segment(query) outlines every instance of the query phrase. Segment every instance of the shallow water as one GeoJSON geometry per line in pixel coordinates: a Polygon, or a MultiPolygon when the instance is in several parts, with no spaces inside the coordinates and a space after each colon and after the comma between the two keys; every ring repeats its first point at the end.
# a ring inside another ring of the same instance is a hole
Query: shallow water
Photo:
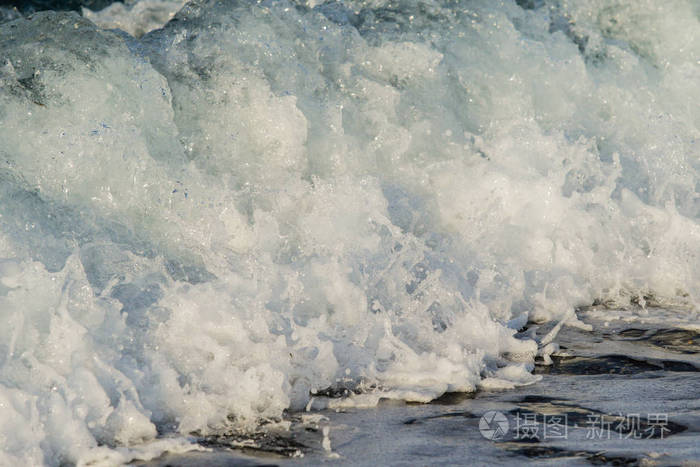
{"type": "Polygon", "coordinates": [[[172,17],[178,2],[149,0],[96,12],[41,12],[25,18],[18,11],[0,10],[0,321],[1,464],[117,463],[198,449],[201,440],[275,443],[318,422],[289,415],[374,407],[383,400],[426,403],[449,393],[543,387],[593,380],[602,372],[637,374],[670,371],[692,388],[695,362],[668,356],[657,343],[682,350],[696,341],[684,332],[697,331],[700,266],[699,128],[700,12],[696,3],[610,0],[554,1],[347,0],[343,1],[193,1],[172,17]],[[560,341],[572,329],[586,330],[576,348],[594,353],[566,359],[560,341]],[[624,339],[604,334],[618,320],[626,325],[624,339]],[[599,359],[595,352],[602,344],[617,356],[599,359]],[[552,362],[548,375],[535,364],[552,362]]]}
{"type": "Polygon", "coordinates": [[[190,453],[183,456],[167,456],[143,466],[228,464],[281,465],[328,462],[359,465],[413,465],[423,463],[486,465],[521,465],[525,463],[537,465],[646,465],[692,465],[700,461],[700,402],[697,397],[700,390],[700,349],[697,332],[679,329],[629,328],[624,321],[597,322],[584,312],[584,319],[605,330],[589,332],[565,327],[559,339],[565,349],[552,366],[539,365],[535,372],[544,376],[539,383],[509,391],[480,391],[475,394],[450,393],[427,405],[408,405],[386,400],[374,409],[325,411],[320,425],[328,427],[331,451],[323,450],[323,432],[312,427],[312,435],[300,433],[271,441],[258,441],[259,449],[225,450],[221,443],[208,452],[190,453]],[[494,434],[480,425],[481,417],[493,411],[503,414],[508,423],[504,436],[494,440],[485,436],[494,434]]]}

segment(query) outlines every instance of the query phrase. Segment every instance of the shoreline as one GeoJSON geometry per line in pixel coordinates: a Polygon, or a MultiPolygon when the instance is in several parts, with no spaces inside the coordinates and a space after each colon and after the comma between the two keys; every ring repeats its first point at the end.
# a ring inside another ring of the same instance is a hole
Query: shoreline
{"type": "Polygon", "coordinates": [[[132,465],[145,467],[223,465],[287,465],[305,463],[335,462],[368,465],[373,463],[390,464],[450,463],[515,464],[526,462],[545,465],[560,462],[569,464],[650,465],[673,465],[700,462],[700,400],[700,333],[678,328],[662,328],[619,321],[605,326],[597,321],[592,332],[565,326],[557,339],[561,347],[551,366],[538,365],[534,372],[544,377],[534,384],[503,391],[480,390],[474,393],[448,393],[428,404],[415,404],[384,400],[374,409],[326,410],[314,413],[319,421],[316,428],[305,427],[264,447],[231,450],[224,447],[226,440],[222,438],[213,451],[164,456],[149,462],[137,462],[132,465]],[[504,414],[508,425],[502,437],[493,441],[485,438],[483,416],[489,413],[504,414]],[[328,434],[329,450],[325,443],[324,428],[328,434]],[[296,457],[290,456],[294,449],[300,450],[296,457]]]}

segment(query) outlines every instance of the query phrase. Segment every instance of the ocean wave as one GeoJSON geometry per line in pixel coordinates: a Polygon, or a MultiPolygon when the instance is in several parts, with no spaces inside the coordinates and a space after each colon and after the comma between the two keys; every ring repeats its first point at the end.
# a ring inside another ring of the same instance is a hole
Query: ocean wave
{"type": "Polygon", "coordinates": [[[75,13],[49,11],[0,23],[0,319],[0,433],[4,440],[0,464],[120,462],[188,448],[187,435],[251,429],[311,406],[319,394],[343,394],[325,406],[372,405],[382,397],[427,402],[447,392],[532,383],[534,358],[552,351],[551,343],[515,335],[529,320],[579,324],[573,309],[594,303],[646,303],[644,297],[681,306],[689,321],[695,320],[700,281],[699,110],[697,106],[700,50],[698,11],[690,2],[600,0],[581,2],[326,1],[196,1],[186,4],[168,23],[170,9],[148,23],[132,13],[139,6],[85,14],[104,28],[75,13]]]}

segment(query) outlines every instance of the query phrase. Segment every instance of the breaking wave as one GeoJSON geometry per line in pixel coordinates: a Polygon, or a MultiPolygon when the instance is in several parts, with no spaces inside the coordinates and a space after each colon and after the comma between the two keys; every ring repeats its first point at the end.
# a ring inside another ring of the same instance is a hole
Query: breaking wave
{"type": "Polygon", "coordinates": [[[689,320],[698,319],[693,307],[700,294],[700,106],[700,11],[689,1],[592,0],[583,2],[406,0],[326,1],[193,1],[167,22],[180,3],[146,0],[93,13],[42,12],[0,23],[0,320],[0,436],[3,440],[0,464],[119,462],[189,447],[185,436],[232,428],[247,430],[313,404],[312,394],[329,387],[352,387],[351,396],[326,404],[371,405],[381,397],[427,402],[446,392],[532,383],[533,360],[553,347],[515,334],[528,320],[578,323],[573,309],[595,301],[683,304],[689,320]]]}

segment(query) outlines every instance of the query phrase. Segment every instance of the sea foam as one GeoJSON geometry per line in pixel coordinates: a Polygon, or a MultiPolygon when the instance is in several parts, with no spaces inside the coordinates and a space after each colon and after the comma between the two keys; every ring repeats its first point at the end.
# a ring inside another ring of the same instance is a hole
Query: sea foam
{"type": "MultiPolygon", "coordinates": [[[[331,2],[243,1],[189,2],[168,24],[137,39],[123,31],[103,29],[74,13],[45,12],[0,24],[0,320],[0,414],[1,464],[115,463],[190,448],[187,437],[232,429],[245,431],[313,405],[314,394],[329,387],[353,388],[348,397],[327,402],[326,407],[373,405],[382,397],[426,402],[446,392],[529,384],[538,342],[514,335],[528,320],[577,323],[573,309],[597,300],[617,303],[650,300],[684,305],[688,323],[698,319],[693,307],[700,293],[699,107],[700,27],[693,3],[608,0],[573,2],[336,1],[331,2]]],[[[139,35],[155,26],[128,15],[137,5],[88,17],[139,35]]]]}

